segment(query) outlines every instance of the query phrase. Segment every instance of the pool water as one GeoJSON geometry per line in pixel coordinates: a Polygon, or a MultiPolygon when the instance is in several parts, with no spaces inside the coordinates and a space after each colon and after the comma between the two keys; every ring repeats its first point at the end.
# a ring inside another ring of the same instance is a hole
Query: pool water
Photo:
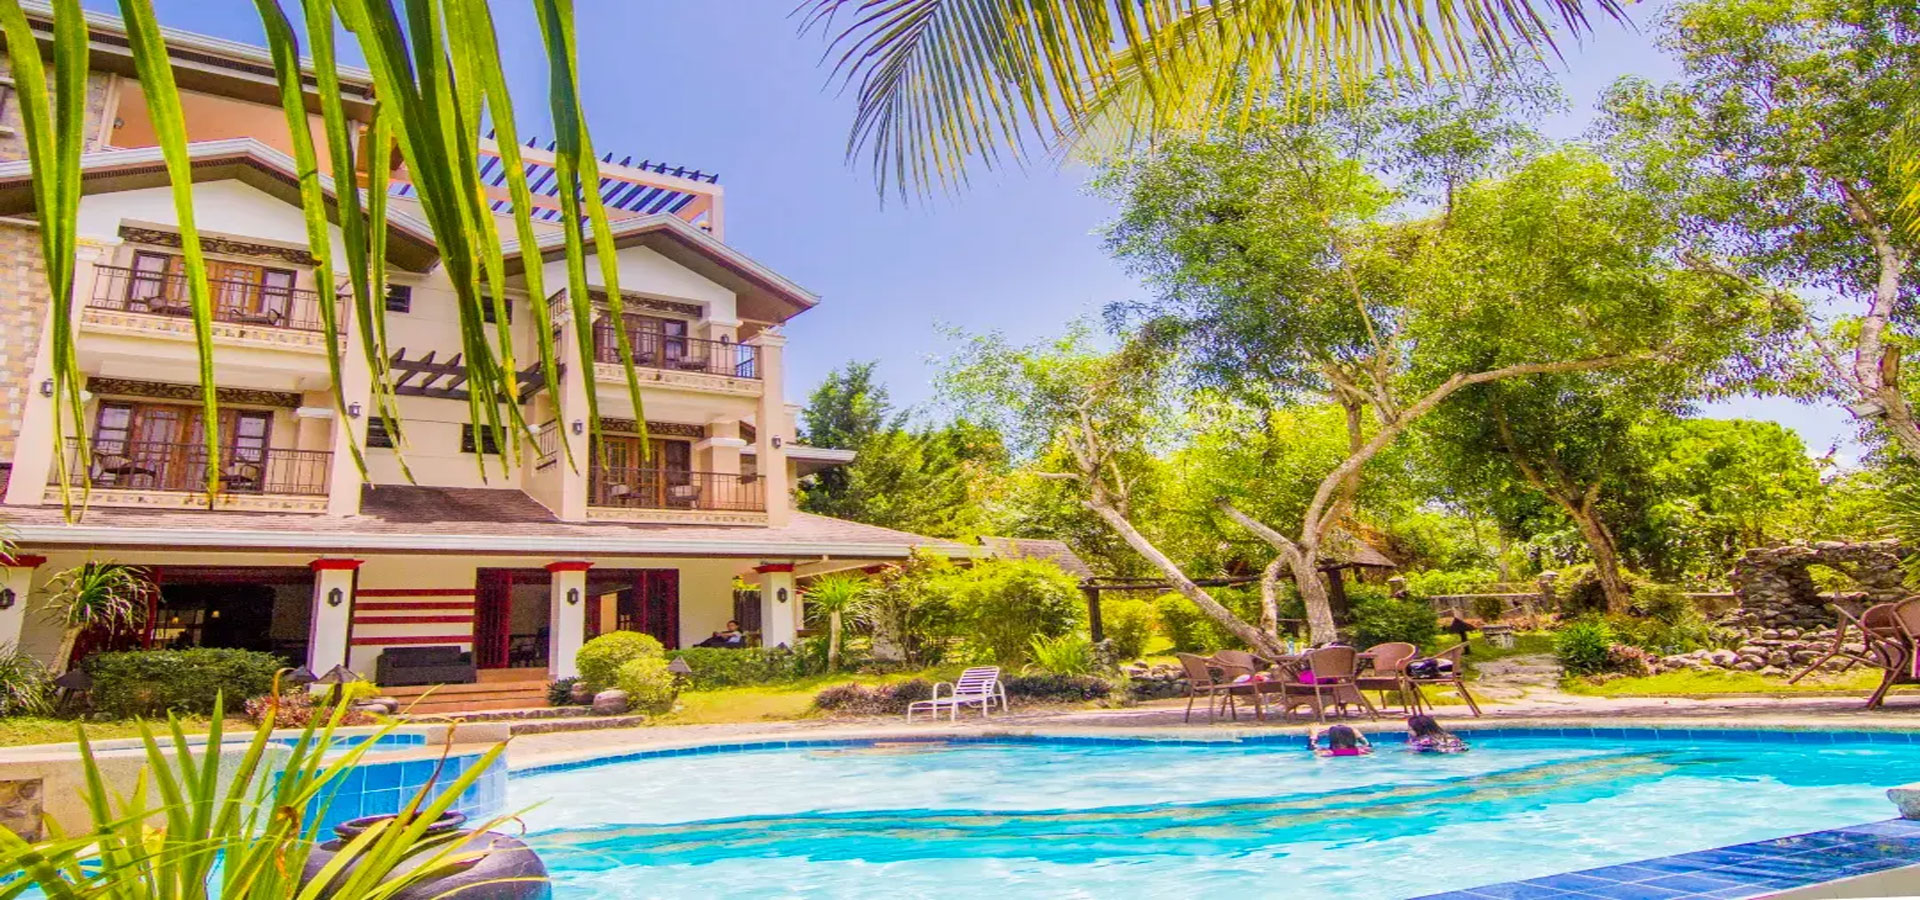
{"type": "Polygon", "coordinates": [[[955,743],[770,750],[650,759],[512,778],[507,809],[525,809],[530,839],[554,874],[557,897],[1169,897],[1321,894],[1346,898],[1402,898],[1889,818],[1884,788],[1914,780],[1920,745],[1881,743],[1808,744],[1558,739],[1495,735],[1480,738],[1466,755],[1422,756],[1390,744],[1368,758],[1315,758],[1294,744],[1132,745],[955,743]]]}

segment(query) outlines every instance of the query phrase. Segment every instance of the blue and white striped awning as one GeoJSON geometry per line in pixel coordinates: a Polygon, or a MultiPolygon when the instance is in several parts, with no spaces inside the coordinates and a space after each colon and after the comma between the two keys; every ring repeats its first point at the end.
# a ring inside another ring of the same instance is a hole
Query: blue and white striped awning
{"type": "MultiPolygon", "coordinates": [[[[600,181],[601,198],[614,218],[624,218],[666,213],[678,214],[702,195],[659,185],[646,184],[604,174],[600,181]]],[[[524,167],[529,189],[536,196],[558,198],[559,180],[555,167],[543,162],[526,162],[524,167]]],[[[635,164],[630,156],[620,161],[619,166],[717,185],[718,175],[645,160],[635,164]]],[[[497,155],[487,154],[479,165],[482,183],[505,190],[507,173],[504,162],[497,155]]],[[[531,213],[535,219],[551,222],[560,221],[563,214],[558,208],[536,206],[531,213]]],[[[417,192],[410,182],[394,181],[390,192],[397,197],[414,197],[417,192]]],[[[511,214],[511,201],[502,198],[490,204],[495,214],[511,214]]],[[[614,164],[610,153],[601,158],[603,163],[614,164]]],[[[528,141],[528,147],[538,147],[534,141],[528,141]]],[[[551,142],[546,149],[552,152],[551,142]]]]}

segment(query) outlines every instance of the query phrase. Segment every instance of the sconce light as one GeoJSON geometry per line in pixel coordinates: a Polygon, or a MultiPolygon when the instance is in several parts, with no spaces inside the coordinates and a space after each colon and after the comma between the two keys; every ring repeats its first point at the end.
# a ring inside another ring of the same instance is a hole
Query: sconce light
{"type": "Polygon", "coordinates": [[[571,426],[572,433],[576,435],[580,435],[585,433],[585,424],[583,420],[577,419],[572,421],[571,426]]]}
{"type": "Polygon", "coordinates": [[[771,440],[772,447],[777,449],[783,446],[783,439],[778,436],[774,436],[771,440]]]}
{"type": "Polygon", "coordinates": [[[54,396],[55,392],[55,383],[53,379],[49,378],[42,381],[40,385],[40,392],[42,396],[50,398],[54,396]]]}
{"type": "Polygon", "coordinates": [[[785,587],[779,587],[776,592],[776,597],[777,601],[784,604],[784,603],[788,602],[788,589],[785,587]]]}
{"type": "Polygon", "coordinates": [[[334,587],[328,593],[326,599],[327,604],[331,607],[339,607],[344,601],[344,592],[342,588],[334,587]]]}
{"type": "Polygon", "coordinates": [[[580,592],[579,588],[569,588],[567,592],[566,601],[569,605],[577,605],[580,601],[580,592]]]}
{"type": "Polygon", "coordinates": [[[349,418],[356,419],[360,418],[362,414],[362,405],[357,402],[348,404],[346,412],[349,418]]]}
{"type": "Polygon", "coordinates": [[[0,610],[4,610],[9,609],[14,606],[17,599],[16,592],[10,588],[0,588],[0,610]]]}

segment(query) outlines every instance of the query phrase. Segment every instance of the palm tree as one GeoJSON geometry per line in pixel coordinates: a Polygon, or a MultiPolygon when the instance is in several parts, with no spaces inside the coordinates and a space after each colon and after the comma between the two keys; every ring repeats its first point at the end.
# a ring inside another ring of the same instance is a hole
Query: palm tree
{"type": "Polygon", "coordinates": [[[1129,142],[1222,123],[1282,86],[1323,87],[1331,75],[1351,79],[1390,69],[1426,78],[1464,72],[1477,57],[1504,62],[1517,51],[1554,52],[1553,27],[1575,36],[1590,29],[1589,10],[1624,20],[1627,0],[1065,0],[802,0],[806,28],[828,33],[834,75],[856,96],[857,112],[847,148],[850,157],[866,150],[883,191],[890,181],[902,191],[961,185],[970,162],[991,167],[1005,155],[1018,161],[1033,144],[1058,153],[1091,134],[1129,142]]]}
{"type": "Polygon", "coordinates": [[[829,640],[828,651],[828,670],[837,670],[840,661],[843,617],[856,617],[861,614],[870,595],[871,586],[864,578],[846,574],[832,574],[817,579],[803,592],[806,605],[827,615],[829,640]]]}
{"type": "Polygon", "coordinates": [[[71,665],[71,655],[80,636],[87,631],[96,629],[110,633],[132,630],[145,622],[147,591],[152,589],[143,569],[113,562],[88,562],[56,574],[47,585],[47,597],[41,611],[45,617],[62,628],[61,644],[54,662],[55,668],[63,671],[71,665]]]}

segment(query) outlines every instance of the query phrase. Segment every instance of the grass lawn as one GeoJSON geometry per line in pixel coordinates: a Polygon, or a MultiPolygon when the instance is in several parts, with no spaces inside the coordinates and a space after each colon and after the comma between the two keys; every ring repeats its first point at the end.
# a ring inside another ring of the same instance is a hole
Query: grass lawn
{"type": "Polygon", "coordinates": [[[1707,696],[1719,694],[1768,694],[1822,692],[1868,692],[1879,683],[1879,672],[1856,670],[1836,676],[1818,676],[1805,679],[1794,685],[1787,685],[1784,678],[1764,677],[1752,672],[1728,671],[1676,671],[1648,677],[1620,678],[1596,685],[1583,679],[1569,678],[1563,684],[1563,688],[1570,693],[1592,696],[1614,697],[1661,696],[1707,696]]]}
{"type": "Polygon", "coordinates": [[[685,692],[681,695],[679,707],[674,712],[650,719],[649,724],[673,725],[743,723],[800,719],[818,715],[812,704],[815,694],[828,687],[851,682],[874,685],[921,678],[931,681],[950,680],[959,673],[957,668],[882,675],[868,675],[849,673],[826,674],[788,683],[685,692]]]}
{"type": "MultiPolygon", "coordinates": [[[[1484,637],[1473,637],[1468,641],[1469,651],[1465,658],[1469,662],[1483,662],[1517,656],[1547,654],[1553,654],[1553,636],[1545,632],[1515,633],[1514,647],[1508,648],[1499,647],[1488,643],[1484,637]]],[[[1451,634],[1445,634],[1438,638],[1432,648],[1432,652],[1441,652],[1459,644],[1451,634]]]]}
{"type": "MultiPolygon", "coordinates": [[[[125,721],[80,723],[71,719],[31,717],[0,718],[0,746],[14,746],[74,742],[76,724],[84,724],[88,740],[96,740],[136,737],[140,734],[138,724],[130,719],[125,721]]],[[[255,726],[241,718],[228,718],[224,729],[229,733],[251,734],[255,726]]],[[[195,717],[183,720],[183,729],[190,734],[206,733],[208,719],[195,717]]],[[[163,722],[151,723],[156,735],[167,735],[167,725],[163,722]]]]}

